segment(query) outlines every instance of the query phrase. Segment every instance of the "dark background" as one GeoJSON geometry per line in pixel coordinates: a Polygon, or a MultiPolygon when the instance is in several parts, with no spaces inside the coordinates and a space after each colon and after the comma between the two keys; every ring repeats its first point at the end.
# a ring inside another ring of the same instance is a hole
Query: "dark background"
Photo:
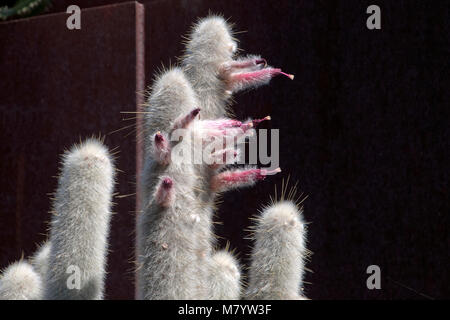
{"type": "MultiPolygon", "coordinates": [[[[211,11],[222,14],[236,24],[240,44],[245,52],[262,54],[270,63],[296,75],[294,81],[276,77],[269,86],[237,96],[234,108],[237,118],[272,116],[272,122],[262,127],[280,129],[280,163],[283,173],[270,178],[254,187],[225,195],[217,217],[225,224],[217,226],[217,233],[229,241],[240,254],[241,262],[246,263],[250,244],[244,231],[250,224],[249,218],[268,201],[275,185],[290,174],[292,181],[299,181],[300,189],[309,197],[304,203],[304,218],[309,222],[308,246],[314,253],[308,267],[314,271],[306,275],[306,295],[313,299],[450,299],[449,248],[449,111],[449,39],[450,3],[446,1],[260,1],[161,0],[145,2],[145,78],[148,85],[155,69],[163,64],[167,66],[182,54],[181,35],[185,35],[193,21],[211,11]],[[366,268],[373,264],[381,266],[382,290],[367,290],[366,285],[366,268]],[[366,29],[366,8],[373,3],[381,7],[382,30],[366,29]]],[[[134,298],[130,285],[119,285],[128,279],[108,285],[108,298],[134,298]]],[[[78,4],[81,8],[119,2],[115,1],[79,1],[71,0],[55,3],[51,12],[62,12],[69,4],[78,4]]],[[[126,275],[123,266],[110,258],[110,270],[126,275]]],[[[84,124],[79,122],[72,129],[73,141],[77,140],[84,124]]],[[[1,257],[2,267],[19,256],[1,257]]],[[[52,163],[47,177],[54,175],[56,163],[52,163]]],[[[1,233],[11,227],[0,220],[1,233]]],[[[1,249],[17,244],[2,241],[1,249]]],[[[46,197],[39,205],[46,207],[49,201],[46,197]]],[[[2,136],[2,145],[11,143],[2,136]]],[[[1,84],[3,89],[8,80],[3,78],[1,84]]],[[[29,230],[35,234],[46,230],[29,230]]],[[[128,137],[128,143],[134,142],[132,137],[128,137]]]]}

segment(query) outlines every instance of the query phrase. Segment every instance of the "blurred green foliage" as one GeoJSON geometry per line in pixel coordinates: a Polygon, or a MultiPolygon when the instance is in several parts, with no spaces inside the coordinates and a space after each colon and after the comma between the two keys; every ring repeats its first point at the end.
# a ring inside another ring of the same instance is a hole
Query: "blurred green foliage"
{"type": "Polygon", "coordinates": [[[44,12],[48,9],[51,4],[51,0],[18,0],[11,6],[6,6],[0,7],[0,20],[7,20],[19,18],[28,17],[40,14],[44,12]]]}

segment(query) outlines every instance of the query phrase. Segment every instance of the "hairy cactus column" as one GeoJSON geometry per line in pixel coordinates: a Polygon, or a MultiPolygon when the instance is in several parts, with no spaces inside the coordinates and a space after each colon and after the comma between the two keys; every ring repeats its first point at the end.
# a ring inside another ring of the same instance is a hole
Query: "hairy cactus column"
{"type": "Polygon", "coordinates": [[[51,220],[49,241],[50,245],[48,264],[44,279],[44,299],[103,299],[107,244],[111,214],[110,208],[114,182],[114,171],[112,161],[107,149],[98,141],[91,139],[79,146],[75,146],[65,155],[53,206],[53,215],[51,220]]]}
{"type": "Polygon", "coordinates": [[[148,151],[142,178],[143,200],[137,222],[138,274],[138,299],[154,300],[158,299],[206,299],[202,285],[202,276],[198,263],[199,234],[198,230],[199,214],[201,207],[194,192],[196,178],[193,164],[189,161],[173,161],[171,154],[175,146],[190,151],[191,142],[188,133],[184,135],[182,141],[178,142],[169,141],[170,134],[177,129],[186,129],[198,113],[199,109],[195,109],[187,114],[175,120],[169,132],[158,132],[152,135],[153,139],[152,148],[148,151]]]}
{"type": "Polygon", "coordinates": [[[231,253],[226,250],[221,250],[213,254],[210,260],[209,267],[208,285],[210,286],[210,298],[214,300],[236,300],[240,299],[242,289],[241,278],[241,271],[239,268],[239,264],[235,257],[231,253]]]}
{"type": "Polygon", "coordinates": [[[227,89],[226,83],[218,77],[221,66],[225,62],[231,61],[233,55],[237,48],[237,43],[232,37],[232,30],[222,17],[216,16],[212,16],[201,19],[193,26],[186,42],[185,54],[182,58],[182,62],[183,68],[188,78],[201,101],[202,115],[205,119],[214,119],[222,117],[227,114],[227,104],[231,96],[227,89]]]}
{"type": "Polygon", "coordinates": [[[305,299],[299,292],[301,287],[304,270],[304,260],[307,251],[305,247],[305,229],[301,214],[296,205],[291,201],[281,201],[270,206],[264,209],[260,217],[257,218],[257,223],[254,229],[253,237],[255,241],[251,256],[251,265],[249,269],[249,285],[246,294],[246,299],[267,299],[271,300],[280,299],[305,299]]]}
{"type": "MultiPolygon", "coordinates": [[[[198,97],[203,119],[211,119],[211,125],[219,129],[236,130],[230,127],[252,126],[260,121],[243,124],[237,121],[221,118],[230,113],[229,106],[234,92],[266,84],[277,74],[285,74],[279,69],[275,69],[267,66],[266,60],[258,56],[250,56],[239,58],[234,57],[237,50],[237,41],[233,36],[232,27],[222,17],[213,15],[199,20],[193,27],[187,38],[185,52],[182,58],[182,66],[198,97]],[[235,125],[229,125],[235,121],[235,125]]],[[[218,192],[222,192],[233,188],[251,185],[257,180],[265,177],[264,171],[253,168],[234,172],[230,171],[218,173],[225,166],[196,166],[197,175],[201,177],[196,188],[203,191],[197,194],[211,211],[210,217],[214,208],[214,203],[218,192]]],[[[208,282],[206,286],[210,288],[210,299],[238,299],[240,295],[240,276],[239,267],[233,256],[223,250],[215,254],[206,248],[205,252],[209,267],[208,282]]],[[[210,226],[204,230],[212,229],[212,222],[210,218],[204,221],[201,225],[210,226]]],[[[227,154],[234,150],[223,150],[227,154]]],[[[237,160],[238,154],[233,157],[237,160]]],[[[228,135],[224,131],[223,136],[228,135]]],[[[293,76],[288,75],[292,80],[293,76]]],[[[211,239],[211,244],[215,243],[211,239]]]]}
{"type": "Polygon", "coordinates": [[[279,172],[270,172],[263,169],[250,168],[242,170],[226,170],[226,159],[229,155],[233,160],[239,155],[233,143],[228,143],[229,140],[233,141],[247,135],[249,129],[253,127],[252,122],[245,123],[225,118],[216,120],[200,120],[195,122],[192,129],[195,139],[199,138],[203,143],[196,148],[201,148],[205,163],[195,166],[197,175],[201,177],[201,182],[196,185],[197,198],[202,204],[203,211],[199,214],[198,232],[200,241],[199,249],[201,253],[199,257],[199,266],[202,271],[202,285],[208,292],[206,296],[210,299],[239,299],[241,287],[240,278],[240,268],[235,258],[226,250],[214,253],[213,249],[215,242],[213,231],[212,215],[215,208],[215,200],[218,194],[233,189],[252,185],[257,181],[265,178],[269,174],[279,172]],[[213,149],[212,153],[207,153],[213,149]]]}
{"type": "Polygon", "coordinates": [[[12,264],[5,269],[0,279],[0,300],[38,300],[42,299],[42,280],[39,274],[33,270],[33,268],[27,261],[20,261],[12,264]]]}
{"type": "MultiPolygon", "coordinates": [[[[192,162],[176,163],[171,162],[171,148],[175,146],[169,138],[176,129],[186,129],[198,114],[196,95],[181,69],[173,68],[158,75],[149,91],[145,113],[143,132],[145,141],[145,155],[141,181],[141,202],[137,222],[137,299],[195,299],[206,298],[200,293],[201,277],[197,261],[198,255],[198,247],[202,245],[198,230],[198,222],[202,208],[201,204],[196,198],[194,191],[197,177],[192,162]]],[[[186,147],[190,152],[192,147],[188,134],[176,147],[186,147]]]]}
{"type": "Polygon", "coordinates": [[[44,277],[48,269],[49,258],[50,252],[50,243],[51,242],[47,241],[40,246],[31,258],[30,261],[32,265],[34,270],[42,277],[44,277]]]}
{"type": "Polygon", "coordinates": [[[199,107],[199,103],[196,98],[195,94],[183,71],[179,68],[175,67],[168,70],[164,70],[161,74],[156,75],[153,84],[147,92],[148,96],[144,108],[144,117],[143,136],[145,143],[145,151],[149,151],[153,143],[153,134],[158,131],[162,131],[168,133],[171,129],[174,121],[178,118],[188,113],[193,109],[199,107]]]}
{"type": "Polygon", "coordinates": [[[250,55],[243,57],[235,57],[237,50],[237,40],[233,36],[232,26],[220,16],[212,15],[198,20],[187,37],[184,55],[181,60],[183,69],[197,94],[201,105],[203,119],[217,119],[230,113],[229,105],[232,99],[232,93],[268,84],[273,76],[284,75],[293,80],[294,76],[283,72],[279,69],[268,66],[266,60],[256,55],[250,55]]]}
{"type": "MultiPolygon", "coordinates": [[[[193,109],[186,113],[189,106],[197,105],[194,92],[184,75],[179,69],[172,69],[159,76],[152,87],[145,112],[146,120],[144,128],[146,142],[145,163],[142,175],[142,210],[139,214],[137,228],[138,278],[138,299],[189,299],[193,298],[210,299],[224,298],[223,291],[218,286],[228,284],[212,278],[212,274],[229,275],[228,279],[233,280],[232,286],[238,288],[232,292],[239,292],[239,269],[232,256],[224,259],[225,252],[213,257],[214,236],[212,218],[215,194],[227,189],[220,178],[213,184],[217,189],[212,190],[212,179],[224,165],[216,164],[216,160],[222,160],[225,154],[235,152],[224,148],[222,144],[211,155],[211,161],[205,162],[203,158],[204,143],[216,138],[222,138],[228,135],[233,138],[244,134],[253,124],[228,119],[210,120],[194,120],[200,109],[193,109]],[[199,163],[191,158],[181,163],[172,162],[171,155],[174,144],[179,150],[202,155],[199,163]],[[165,189],[161,181],[172,181],[167,189],[168,201],[159,201],[165,189]],[[178,137],[173,137],[183,128],[187,129],[181,142],[177,144],[178,137]],[[172,259],[171,255],[176,253],[179,259],[172,259]],[[167,270],[173,270],[171,278],[167,274],[167,270]],[[182,116],[174,118],[178,112],[182,116]],[[162,130],[152,134],[152,130],[162,130]]],[[[242,183],[247,184],[249,180],[263,178],[259,175],[225,183],[236,187],[242,183]]],[[[227,299],[238,298],[235,293],[227,299]]]]}

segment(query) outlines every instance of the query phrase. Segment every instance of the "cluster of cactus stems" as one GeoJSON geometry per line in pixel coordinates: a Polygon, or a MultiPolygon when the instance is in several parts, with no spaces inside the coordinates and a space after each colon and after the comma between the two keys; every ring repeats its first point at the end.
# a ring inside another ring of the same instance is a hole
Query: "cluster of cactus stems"
{"type": "MultiPolygon", "coordinates": [[[[185,55],[181,59],[180,65],[161,72],[150,89],[144,112],[144,161],[140,182],[140,209],[138,213],[136,229],[136,299],[304,299],[301,292],[305,258],[308,254],[305,244],[305,227],[298,204],[293,199],[295,188],[285,197],[286,189],[280,199],[275,198],[257,217],[251,233],[254,242],[248,276],[248,284],[244,287],[239,262],[228,249],[216,250],[213,220],[217,195],[232,189],[250,186],[272,174],[280,172],[279,168],[271,171],[254,167],[239,168],[232,164],[239,160],[238,141],[254,133],[252,129],[270,117],[241,121],[231,118],[229,107],[232,95],[236,92],[266,84],[277,74],[294,77],[268,65],[266,60],[258,56],[236,57],[237,44],[230,26],[221,16],[208,16],[194,25],[186,43],[185,55]],[[180,150],[197,151],[208,156],[208,161],[178,161],[174,155],[180,150]],[[210,153],[204,151],[214,139],[232,140],[231,144],[216,144],[210,153]],[[181,129],[183,133],[181,138],[177,136],[181,129]]],[[[113,159],[100,141],[90,139],[66,153],[55,195],[48,239],[28,261],[22,260],[9,266],[0,278],[0,299],[103,299],[105,268],[114,181],[113,159]],[[78,287],[68,286],[68,269],[71,265],[81,271],[78,287]]]]}
{"type": "Polygon", "coordinates": [[[0,279],[0,299],[103,299],[105,270],[110,219],[111,215],[111,204],[114,181],[114,170],[113,161],[106,147],[99,141],[95,139],[91,139],[75,146],[64,155],[56,192],[54,198],[48,239],[28,261],[22,260],[11,265],[4,271],[0,279]],[[80,278],[74,288],[69,284],[72,270],[79,273],[73,275],[80,278]]]}

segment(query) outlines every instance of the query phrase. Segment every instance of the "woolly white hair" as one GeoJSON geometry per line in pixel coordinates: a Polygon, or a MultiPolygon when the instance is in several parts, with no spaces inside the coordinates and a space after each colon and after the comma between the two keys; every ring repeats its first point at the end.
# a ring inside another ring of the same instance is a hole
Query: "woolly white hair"
{"type": "Polygon", "coordinates": [[[0,300],[38,300],[42,298],[42,280],[38,273],[36,273],[28,262],[24,261],[20,261],[12,264],[6,269],[0,279],[0,300]]]}
{"type": "MultiPolygon", "coordinates": [[[[173,68],[160,74],[151,88],[145,109],[145,121],[144,125],[145,145],[144,165],[141,182],[141,209],[137,222],[137,298],[142,299],[202,299],[218,297],[237,298],[240,292],[239,269],[237,262],[224,253],[213,254],[215,238],[213,232],[212,215],[215,207],[214,202],[218,192],[251,184],[265,177],[266,171],[257,169],[223,172],[225,165],[216,164],[174,163],[170,157],[173,145],[190,146],[186,150],[204,151],[205,144],[193,145],[196,137],[204,137],[201,131],[205,129],[208,137],[231,135],[234,139],[260,120],[239,125],[237,121],[222,118],[227,114],[226,106],[231,96],[230,88],[238,90],[268,82],[256,73],[262,70],[264,59],[254,56],[239,60],[232,60],[238,44],[232,37],[231,26],[220,16],[210,16],[201,20],[194,26],[187,42],[185,54],[182,60],[182,69],[173,68]],[[190,122],[188,131],[193,135],[194,139],[184,136],[180,143],[168,142],[172,132],[182,124],[190,122]],[[198,109],[193,117],[186,116],[195,108],[200,108],[200,119],[191,120],[198,114],[198,109]],[[208,123],[204,120],[210,118],[213,122],[208,123]],[[225,283],[219,284],[221,278],[225,283]]],[[[222,150],[218,147],[214,149],[211,159],[221,158],[225,152],[235,156],[233,148],[222,150]]],[[[266,69],[261,74],[269,74],[266,69]]]]}
{"type": "MultiPolygon", "coordinates": [[[[214,240],[212,217],[214,204],[213,199],[215,194],[210,191],[210,179],[217,171],[209,168],[207,164],[181,163],[167,161],[166,151],[171,150],[170,145],[187,146],[186,150],[203,146],[195,146],[195,139],[199,137],[202,120],[191,120],[181,143],[164,141],[164,156],[159,152],[155,141],[156,135],[161,139],[169,139],[174,128],[183,122],[183,118],[192,112],[193,108],[200,104],[190,84],[180,70],[175,68],[160,75],[151,89],[146,110],[146,121],[144,125],[148,151],[145,156],[141,182],[142,201],[141,205],[142,211],[138,216],[137,227],[137,254],[138,258],[137,297],[141,299],[203,299],[210,298],[209,268],[214,240]],[[161,181],[166,178],[170,178],[173,184],[170,197],[173,201],[169,206],[163,207],[155,200],[161,192],[161,181]],[[167,270],[173,270],[170,277],[167,270]]],[[[199,115],[203,116],[203,108],[199,115]]]]}
{"type": "MultiPolygon", "coordinates": [[[[147,157],[145,162],[142,179],[142,186],[143,194],[140,212],[137,221],[137,256],[138,266],[137,273],[138,277],[137,282],[138,287],[137,294],[138,299],[154,300],[179,299],[205,299],[201,283],[202,277],[198,261],[199,249],[199,237],[197,225],[200,219],[198,201],[193,193],[196,180],[193,164],[160,163],[147,157]],[[171,182],[164,191],[166,181],[171,182]]],[[[190,139],[183,139],[182,144],[189,143],[190,139]]]]}
{"type": "Polygon", "coordinates": [[[153,84],[148,92],[149,96],[144,107],[145,114],[144,133],[144,139],[146,142],[146,150],[148,151],[153,142],[148,140],[154,137],[152,134],[158,131],[169,132],[174,120],[180,116],[186,114],[193,109],[200,107],[194,92],[184,73],[180,68],[174,67],[157,76],[153,84]]]}
{"type": "Polygon", "coordinates": [[[179,163],[171,160],[171,154],[167,158],[166,152],[171,152],[174,145],[190,150],[191,140],[188,132],[179,143],[168,141],[174,129],[179,125],[187,124],[194,119],[187,117],[185,122],[182,117],[192,114],[192,110],[198,106],[194,91],[181,70],[175,68],[160,75],[151,89],[146,108],[146,120],[144,124],[144,131],[147,151],[145,155],[141,181],[141,211],[138,215],[136,244],[137,260],[137,299],[204,299],[206,288],[201,284],[204,278],[199,261],[201,254],[199,249],[203,244],[199,232],[198,223],[203,217],[200,213],[202,207],[195,195],[196,175],[193,163],[179,163]],[[155,141],[157,136],[164,140],[164,157],[155,141]],[[170,181],[170,186],[164,187],[164,181],[170,181]]]}
{"type": "Polygon", "coordinates": [[[195,91],[199,98],[203,112],[202,113],[204,119],[214,119],[222,117],[230,111],[228,107],[233,93],[244,90],[258,87],[269,83],[272,77],[280,74],[294,79],[293,75],[284,73],[281,69],[268,66],[266,60],[257,55],[248,55],[244,57],[234,57],[237,50],[237,40],[233,38],[233,32],[231,26],[220,16],[211,15],[198,21],[193,27],[185,43],[185,52],[181,60],[183,68],[195,91]]]}
{"type": "Polygon", "coordinates": [[[226,83],[219,78],[220,69],[224,63],[231,61],[234,54],[237,48],[237,43],[232,37],[232,29],[222,17],[213,15],[202,19],[193,27],[186,43],[185,53],[182,60],[182,64],[187,76],[189,79],[201,102],[202,116],[205,119],[212,119],[223,117],[227,112],[227,102],[231,97],[227,90],[226,83]]]}
{"type": "Polygon", "coordinates": [[[281,201],[270,206],[264,209],[260,218],[258,217],[253,236],[255,243],[251,256],[251,265],[249,271],[249,285],[246,294],[246,299],[300,299],[299,292],[301,287],[304,270],[304,257],[306,253],[305,244],[305,230],[301,212],[292,201],[281,201]]]}
{"type": "Polygon", "coordinates": [[[240,280],[241,274],[238,263],[234,257],[224,249],[213,254],[210,264],[210,270],[209,279],[211,294],[211,298],[214,300],[237,300],[240,298],[241,290],[241,285],[240,280]]]}
{"type": "Polygon", "coordinates": [[[189,39],[186,43],[186,53],[189,55],[196,55],[188,57],[196,60],[191,65],[196,65],[221,62],[228,60],[232,58],[237,49],[237,42],[233,39],[231,26],[225,21],[223,17],[216,15],[212,15],[201,19],[193,27],[189,39]]]}
{"type": "Polygon", "coordinates": [[[42,278],[46,274],[48,267],[48,263],[50,252],[50,243],[51,242],[47,241],[41,245],[30,260],[31,263],[34,269],[42,278]]]}
{"type": "Polygon", "coordinates": [[[103,297],[108,234],[111,214],[111,201],[114,182],[114,170],[111,158],[105,146],[100,142],[94,139],[90,139],[80,145],[74,147],[65,155],[53,206],[53,215],[51,220],[49,240],[51,244],[49,253],[48,266],[44,279],[44,299],[102,299],[103,297]]]}

